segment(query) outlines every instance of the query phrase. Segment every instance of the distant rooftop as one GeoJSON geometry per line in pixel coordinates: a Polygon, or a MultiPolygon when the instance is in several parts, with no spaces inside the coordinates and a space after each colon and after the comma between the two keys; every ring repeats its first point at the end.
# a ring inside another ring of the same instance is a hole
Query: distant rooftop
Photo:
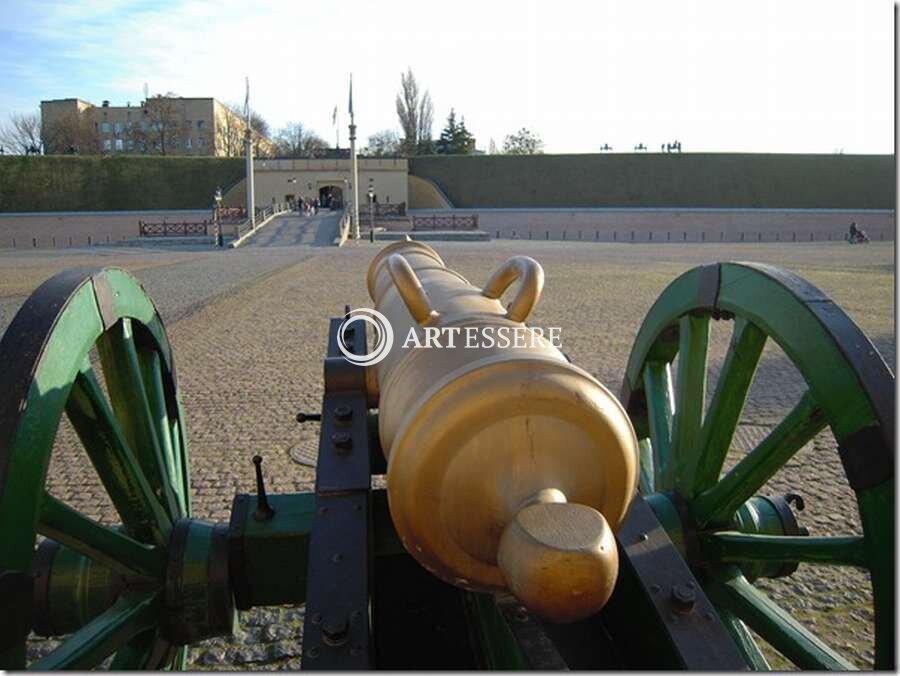
{"type": "MultiPolygon", "coordinates": [[[[72,102],[81,102],[96,107],[110,107],[117,108],[138,107],[143,105],[145,101],[140,101],[132,107],[130,104],[114,106],[108,100],[104,100],[100,106],[86,100],[78,98],[62,98],[58,99],[42,100],[41,103],[72,102]]],[[[214,101],[216,97],[207,97],[161,96],[161,98],[168,99],[207,101],[214,101]]],[[[149,98],[158,98],[154,96],[149,98]]]]}

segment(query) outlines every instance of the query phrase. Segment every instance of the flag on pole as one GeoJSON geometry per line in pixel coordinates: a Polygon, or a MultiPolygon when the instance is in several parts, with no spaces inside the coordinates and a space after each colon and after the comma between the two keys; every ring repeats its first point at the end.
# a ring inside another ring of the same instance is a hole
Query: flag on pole
{"type": "Polygon", "coordinates": [[[335,105],[333,112],[332,118],[333,126],[335,126],[336,125],[338,108],[335,105]]]}
{"type": "Polygon", "coordinates": [[[353,115],[353,111],[352,88],[352,72],[350,76],[349,100],[349,113],[352,118],[353,115]]]}

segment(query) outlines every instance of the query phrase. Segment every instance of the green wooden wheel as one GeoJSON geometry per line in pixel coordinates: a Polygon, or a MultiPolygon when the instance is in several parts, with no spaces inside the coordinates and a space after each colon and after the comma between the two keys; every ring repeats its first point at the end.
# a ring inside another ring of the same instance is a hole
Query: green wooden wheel
{"type": "Polygon", "coordinates": [[[802,563],[855,566],[869,570],[872,585],[875,623],[875,667],[888,669],[894,666],[894,376],[870,341],[836,304],[805,280],[775,267],[748,263],[724,263],[698,267],[683,274],[667,287],[646,316],[630,355],[622,395],[641,442],[641,490],[694,570],[751,667],[768,666],[747,629],[747,625],[801,669],[853,668],[850,663],[752,584],[753,578],[802,563]],[[787,529],[761,492],[767,481],[803,446],[827,427],[835,438],[847,479],[856,496],[863,534],[810,538],[787,529]],[[802,376],[807,391],[776,427],[729,471],[722,471],[767,339],[777,343],[802,376]],[[733,321],[732,337],[713,394],[706,406],[710,320],[733,321]],[[673,379],[671,364],[678,357],[677,371],[673,379]]]}
{"type": "MultiPolygon", "coordinates": [[[[84,669],[100,665],[112,655],[112,669],[184,667],[184,649],[170,642],[165,636],[165,592],[170,536],[176,524],[190,515],[188,444],[169,343],[160,316],[138,282],[122,269],[70,270],[48,280],[26,301],[0,341],[0,535],[0,602],[5,616],[0,634],[0,667],[23,668],[26,661],[25,641],[32,624],[33,606],[45,580],[32,578],[38,532],[61,545],[66,554],[54,557],[60,565],[75,560],[65,574],[92,569],[93,581],[114,574],[124,582],[121,593],[91,602],[82,626],[73,631],[56,649],[29,666],[36,669],[84,669]],[[45,480],[58,427],[64,413],[68,418],[122,521],[121,527],[106,526],[88,517],[45,490],[45,480]],[[95,346],[106,385],[105,393],[89,357],[95,346]]],[[[66,577],[54,569],[55,590],[66,577]]]]}

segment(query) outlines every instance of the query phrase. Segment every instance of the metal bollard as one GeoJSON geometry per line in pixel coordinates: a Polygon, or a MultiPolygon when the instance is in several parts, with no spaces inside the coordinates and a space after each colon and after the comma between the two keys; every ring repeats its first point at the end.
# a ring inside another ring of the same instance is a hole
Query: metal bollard
{"type": "Polygon", "coordinates": [[[595,233],[595,241],[599,241],[599,230],[596,230],[595,233]]]}
{"type": "Polygon", "coordinates": [[[51,239],[52,239],[52,245],[55,249],[56,245],[56,240],[54,235],[51,239]]]}
{"type": "Polygon", "coordinates": [[[12,238],[13,248],[16,248],[16,239],[14,238],[12,238]]]}
{"type": "Polygon", "coordinates": [[[758,242],[761,242],[762,236],[762,232],[758,233],[758,242]]]}
{"type": "Polygon", "coordinates": [[[549,231],[546,231],[545,234],[545,239],[548,240],[549,240],[549,231]]]}
{"type": "Polygon", "coordinates": [[[88,236],[87,241],[88,246],[92,246],[92,240],[91,236],[88,236]]]}
{"type": "Polygon", "coordinates": [[[562,239],[565,240],[566,240],[567,236],[567,231],[564,230],[563,232],[562,239]]]}
{"type": "Polygon", "coordinates": [[[653,239],[653,233],[654,232],[650,231],[648,233],[648,241],[652,241],[653,239]]]}
{"type": "Polygon", "coordinates": [[[578,239],[581,240],[582,240],[582,232],[580,229],[578,232],[578,239]]]}
{"type": "Polygon", "coordinates": [[[797,238],[796,233],[795,231],[793,234],[792,232],[792,241],[795,242],[796,242],[797,238]]]}
{"type": "Polygon", "coordinates": [[[72,245],[72,238],[70,235],[68,238],[68,246],[71,247],[72,245]]]}
{"type": "Polygon", "coordinates": [[[720,241],[724,241],[724,231],[720,231],[720,241]]]}
{"type": "Polygon", "coordinates": [[[814,232],[810,232],[810,241],[814,241],[814,232]]]}
{"type": "Polygon", "coordinates": [[[635,232],[632,230],[630,233],[630,241],[632,241],[633,242],[635,238],[635,232]]]}
{"type": "Polygon", "coordinates": [[[701,241],[704,242],[705,242],[705,231],[701,232],[701,241]]]}
{"type": "Polygon", "coordinates": [[[740,235],[740,240],[741,242],[745,241],[744,233],[742,231],[740,235]]]}
{"type": "Polygon", "coordinates": [[[687,241],[687,234],[685,230],[683,233],[683,241],[687,241]]]}
{"type": "Polygon", "coordinates": [[[530,240],[534,239],[533,238],[533,232],[530,230],[529,229],[528,238],[530,240]]]}
{"type": "Polygon", "coordinates": [[[35,248],[37,247],[37,243],[36,238],[32,238],[33,244],[33,248],[35,248]]]}
{"type": "Polygon", "coordinates": [[[667,241],[671,241],[671,233],[669,230],[667,233],[667,241]]]}
{"type": "Polygon", "coordinates": [[[617,231],[614,231],[613,234],[613,241],[617,241],[617,231]]]}

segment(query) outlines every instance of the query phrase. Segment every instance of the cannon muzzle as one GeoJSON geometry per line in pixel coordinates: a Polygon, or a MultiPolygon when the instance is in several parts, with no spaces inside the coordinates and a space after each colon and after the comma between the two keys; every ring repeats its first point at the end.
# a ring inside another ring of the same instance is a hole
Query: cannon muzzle
{"type": "Polygon", "coordinates": [[[388,464],[388,495],[392,518],[406,549],[428,570],[455,586],[478,591],[509,590],[530,609],[554,621],[574,621],[595,613],[607,602],[617,578],[618,558],[614,534],[622,522],[636,489],[638,460],[636,435],[621,404],[598,380],[568,361],[553,341],[553,334],[523,324],[540,298],[545,276],[538,262],[520,255],[504,262],[480,289],[446,266],[431,246],[406,240],[385,247],[370,264],[367,282],[376,309],[389,320],[395,337],[394,348],[374,367],[379,399],[379,433],[388,464]],[[514,296],[505,308],[499,298],[515,284],[514,296]]]}

